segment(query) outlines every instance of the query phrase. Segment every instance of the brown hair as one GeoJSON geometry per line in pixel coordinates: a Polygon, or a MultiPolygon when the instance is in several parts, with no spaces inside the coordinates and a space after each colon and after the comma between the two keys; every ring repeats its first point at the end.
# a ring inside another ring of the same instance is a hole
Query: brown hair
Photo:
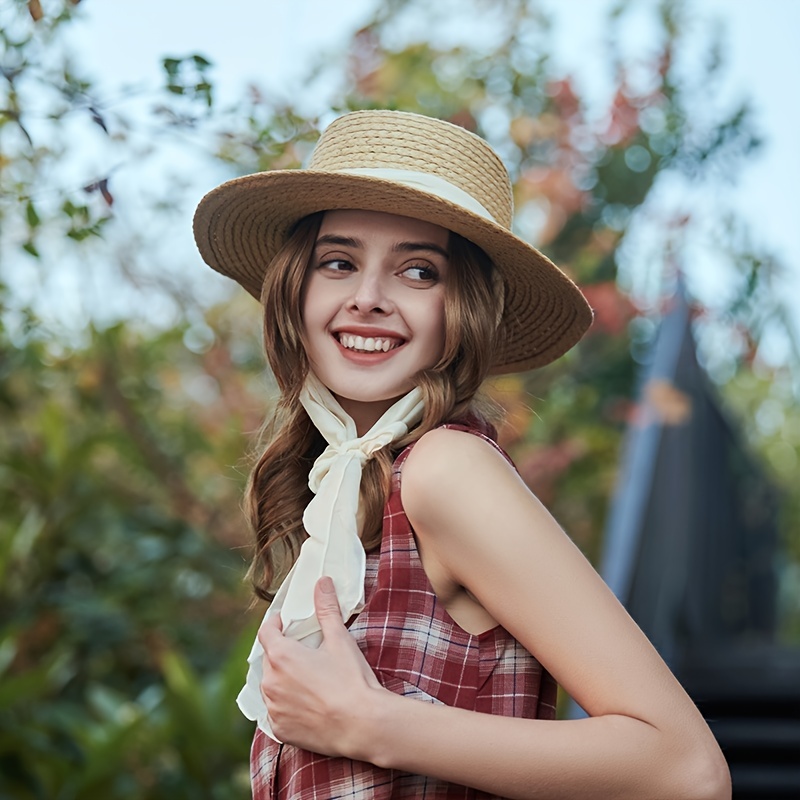
{"type": "MultiPolygon", "coordinates": [[[[268,442],[252,470],[246,496],[246,511],[255,535],[255,555],[249,574],[257,597],[271,601],[277,584],[295,560],[306,534],[302,525],[302,514],[312,496],[307,484],[309,471],[326,444],[298,400],[309,367],[303,344],[302,287],[322,219],[322,212],[301,219],[267,271],[262,290],[265,352],[281,393],[275,412],[263,431],[268,442]]],[[[449,241],[450,266],[445,299],[445,345],[440,361],[414,378],[424,397],[424,416],[418,425],[403,438],[380,450],[364,467],[360,495],[365,513],[363,544],[368,551],[380,544],[383,508],[388,494],[392,460],[400,450],[436,426],[476,412],[476,395],[488,372],[496,345],[496,313],[499,301],[495,293],[492,263],[481,249],[451,231],[449,241]]]]}

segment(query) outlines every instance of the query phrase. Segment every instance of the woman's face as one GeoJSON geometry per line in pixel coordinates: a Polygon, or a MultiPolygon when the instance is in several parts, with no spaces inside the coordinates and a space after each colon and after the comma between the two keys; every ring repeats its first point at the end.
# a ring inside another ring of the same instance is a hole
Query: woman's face
{"type": "Polygon", "coordinates": [[[400,397],[414,387],[413,376],[437,363],[443,353],[445,335],[445,292],[449,269],[448,230],[432,223],[381,212],[346,210],[325,213],[303,287],[302,311],[305,347],[311,368],[354,420],[361,435],[400,397]]]}

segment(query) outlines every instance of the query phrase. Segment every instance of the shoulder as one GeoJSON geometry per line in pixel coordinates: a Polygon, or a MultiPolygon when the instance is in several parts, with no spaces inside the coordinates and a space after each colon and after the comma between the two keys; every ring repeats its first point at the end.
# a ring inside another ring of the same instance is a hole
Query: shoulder
{"type": "Polygon", "coordinates": [[[487,461],[505,464],[511,469],[510,463],[498,446],[486,437],[460,428],[439,427],[426,433],[415,443],[406,460],[403,470],[403,481],[415,484],[428,478],[451,479],[455,477],[465,477],[471,466],[477,466],[487,461]]]}
{"type": "MultiPolygon", "coordinates": [[[[535,559],[554,564],[552,554],[566,537],[551,515],[530,490],[501,451],[483,438],[461,430],[437,429],[425,434],[411,450],[404,468],[400,489],[403,508],[423,553],[435,559],[452,584],[466,588],[479,598],[506,581],[525,582],[519,566],[535,559]]],[[[501,610],[483,605],[493,618],[502,622],[501,610]]]]}
{"type": "Polygon", "coordinates": [[[499,448],[482,436],[463,430],[442,427],[426,432],[412,448],[403,466],[401,488],[403,504],[410,520],[428,518],[434,511],[438,518],[447,512],[448,507],[470,502],[487,493],[487,482],[520,481],[514,467],[499,448]]]}

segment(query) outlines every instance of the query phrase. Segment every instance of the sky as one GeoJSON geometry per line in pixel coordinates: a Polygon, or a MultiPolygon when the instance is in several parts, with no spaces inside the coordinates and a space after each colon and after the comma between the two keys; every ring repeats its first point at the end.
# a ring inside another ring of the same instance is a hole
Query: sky
{"type": "MultiPolygon", "coordinates": [[[[354,0],[334,4],[326,0],[293,0],[289,2],[245,0],[230,5],[210,0],[116,0],[112,3],[84,0],[82,18],[71,35],[82,60],[101,81],[110,85],[160,79],[160,59],[167,54],[204,53],[215,63],[214,78],[220,98],[233,100],[246,82],[256,82],[280,92],[292,91],[303,74],[309,56],[333,50],[368,17],[375,0],[354,0]]],[[[765,150],[744,172],[737,192],[742,208],[784,257],[799,261],[800,239],[796,232],[797,185],[800,180],[800,147],[796,146],[800,122],[800,106],[797,85],[788,79],[800,74],[800,49],[797,38],[800,27],[800,1],[790,0],[694,0],[688,4],[697,15],[699,24],[721,28],[729,46],[728,87],[731,97],[749,97],[765,137],[765,150]]],[[[601,98],[604,88],[598,71],[592,67],[592,53],[602,54],[603,19],[611,0],[551,0],[542,4],[555,16],[554,45],[555,60],[581,84],[601,98]]],[[[632,23],[631,38],[647,36],[647,25],[632,23]]],[[[650,0],[639,0],[644,11],[654,5],[650,0]]]]}
{"type": "MultiPolygon", "coordinates": [[[[334,4],[327,0],[244,0],[228,5],[215,0],[130,0],[83,0],[69,35],[72,47],[88,74],[111,95],[125,85],[158,87],[163,84],[162,57],[200,52],[214,62],[213,78],[218,106],[236,101],[247,83],[255,83],[279,95],[304,98],[302,79],[311,59],[330,53],[330,57],[369,16],[377,0],[350,0],[334,4]]],[[[721,29],[729,60],[723,92],[731,103],[749,97],[765,142],[762,153],[749,162],[719,202],[731,203],[752,226],[756,242],[769,248],[788,267],[787,290],[800,292],[800,237],[797,232],[797,188],[800,181],[800,149],[797,144],[800,116],[796,85],[789,78],[800,74],[800,50],[796,41],[800,25],[800,0],[687,0],[698,25],[706,30],[721,29]]],[[[543,0],[541,4],[554,17],[552,48],[556,64],[576,81],[583,95],[599,109],[605,105],[610,83],[596,65],[608,62],[604,52],[605,17],[614,0],[543,0]]],[[[651,36],[651,14],[657,0],[635,0],[620,47],[640,48],[651,36]]],[[[211,172],[196,176],[199,196],[228,176],[211,172]]],[[[480,37],[481,31],[470,32],[469,20],[458,18],[459,3],[454,2],[453,30],[480,37]]],[[[185,230],[176,234],[176,242],[190,246],[188,216],[185,230]]]]}

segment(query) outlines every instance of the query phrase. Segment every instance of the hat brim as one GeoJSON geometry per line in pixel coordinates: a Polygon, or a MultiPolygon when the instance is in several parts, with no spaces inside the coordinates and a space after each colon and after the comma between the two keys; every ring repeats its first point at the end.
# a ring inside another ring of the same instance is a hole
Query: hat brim
{"type": "Polygon", "coordinates": [[[483,249],[504,280],[504,308],[501,323],[500,345],[493,361],[493,373],[518,372],[542,366],[565,354],[583,335],[593,320],[591,309],[574,283],[543,254],[500,225],[466,209],[456,203],[418,189],[381,178],[309,169],[264,172],[245,176],[224,183],[202,198],[194,217],[194,236],[204,262],[220,273],[232,278],[258,300],[267,268],[285,242],[293,226],[304,217],[315,212],[340,209],[380,211],[429,221],[455,232],[483,249]]]}

